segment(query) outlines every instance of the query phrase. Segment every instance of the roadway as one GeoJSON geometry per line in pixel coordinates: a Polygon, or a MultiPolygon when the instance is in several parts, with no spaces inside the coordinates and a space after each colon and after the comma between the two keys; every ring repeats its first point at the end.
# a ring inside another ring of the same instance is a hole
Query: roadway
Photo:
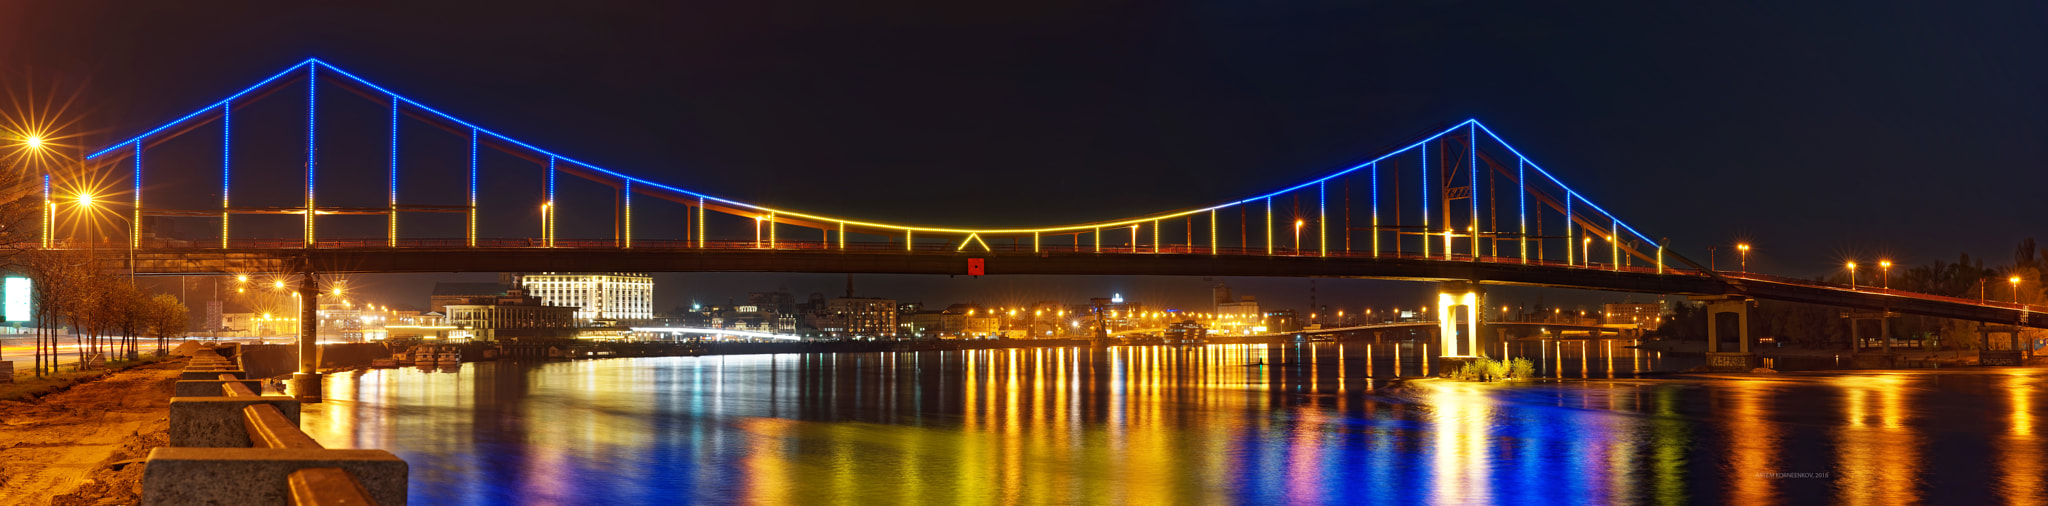
{"type": "MultiPolygon", "coordinates": [[[[1864,288],[1857,289],[1753,274],[1716,273],[1712,275],[1673,268],[1661,274],[1651,267],[1591,268],[1554,262],[1521,263],[1518,259],[1489,257],[1452,259],[1334,254],[1330,256],[1184,252],[1001,251],[965,252],[926,249],[907,251],[860,243],[843,250],[788,242],[784,249],[657,247],[614,248],[460,247],[357,247],[298,249],[260,248],[145,248],[135,252],[137,272],[147,275],[316,272],[337,274],[376,273],[587,271],[676,272],[785,272],[966,275],[970,258],[984,259],[986,275],[1122,275],[1358,278],[1434,282],[1477,281],[1484,284],[1584,289],[1697,296],[1735,295],[1871,311],[1883,311],[2048,329],[2048,313],[2009,304],[1864,288]]],[[[127,259],[108,258],[109,268],[122,269],[127,259]]],[[[486,244],[520,242],[493,240],[486,244]]]]}

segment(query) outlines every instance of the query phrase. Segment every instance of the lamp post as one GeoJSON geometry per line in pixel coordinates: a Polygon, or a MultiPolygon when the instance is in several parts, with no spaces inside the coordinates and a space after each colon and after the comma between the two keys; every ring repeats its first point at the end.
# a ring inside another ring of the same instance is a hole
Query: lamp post
{"type": "Polygon", "coordinates": [[[2015,304],[2020,304],[2020,298],[2018,293],[2019,285],[2022,279],[2018,276],[2011,276],[2009,279],[2009,283],[2011,287],[2011,291],[2013,298],[2015,304]]]}
{"type": "Polygon", "coordinates": [[[1881,286],[1885,289],[1889,290],[1889,269],[1892,265],[1889,260],[1880,260],[1881,278],[1881,286]]]}
{"type": "Polygon", "coordinates": [[[1848,271],[1851,291],[1856,289],[1855,273],[1856,267],[1856,263],[1852,261],[1846,263],[1846,267],[1848,271]]]}
{"type": "MultiPolygon", "coordinates": [[[[94,195],[81,192],[76,197],[76,204],[80,209],[81,213],[97,208],[98,202],[94,195]]],[[[126,241],[128,245],[127,266],[132,287],[136,271],[135,258],[135,241],[126,241]]],[[[95,219],[93,229],[94,236],[92,249],[96,249],[96,245],[100,240],[99,231],[95,219]]],[[[125,223],[132,229],[136,224],[128,218],[115,212],[115,217],[125,223]]]]}
{"type": "Polygon", "coordinates": [[[1592,265],[1590,256],[1590,244],[1593,240],[1592,237],[1584,237],[1581,258],[1585,267],[1591,267],[1592,265]]]}
{"type": "Polygon", "coordinates": [[[1746,264],[1747,254],[1750,248],[1750,245],[1746,243],[1737,244],[1737,248],[1740,255],[1740,270],[1745,273],[1748,273],[1746,264]]]}
{"type": "Polygon", "coordinates": [[[1297,219],[1294,228],[1294,248],[1295,254],[1300,255],[1300,238],[1301,232],[1305,224],[1305,220],[1301,219],[1297,219]]]}

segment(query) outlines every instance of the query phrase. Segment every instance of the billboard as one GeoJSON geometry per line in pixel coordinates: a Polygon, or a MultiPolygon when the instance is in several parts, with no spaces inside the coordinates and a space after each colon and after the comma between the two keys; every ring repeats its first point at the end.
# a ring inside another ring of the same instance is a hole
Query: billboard
{"type": "Polygon", "coordinates": [[[4,299],[4,317],[7,322],[28,322],[31,318],[30,300],[32,296],[31,283],[29,279],[21,277],[5,277],[4,282],[4,299]]]}

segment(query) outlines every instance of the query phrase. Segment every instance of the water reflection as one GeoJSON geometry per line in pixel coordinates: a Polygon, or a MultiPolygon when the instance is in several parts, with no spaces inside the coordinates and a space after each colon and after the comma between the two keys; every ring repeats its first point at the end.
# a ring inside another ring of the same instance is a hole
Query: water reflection
{"type": "Polygon", "coordinates": [[[1747,504],[1982,502],[2039,503],[2044,499],[2041,374],[1947,373],[1783,376],[1752,381],[1627,378],[1656,359],[1593,342],[1517,343],[1504,354],[1542,359],[1566,377],[1619,378],[1512,384],[1394,381],[1394,372],[1420,373],[1422,346],[1391,342],[1340,345],[1165,347],[621,359],[563,362],[466,364],[454,372],[402,369],[336,374],[328,378],[329,402],[306,407],[303,426],[326,446],[389,448],[412,463],[413,500],[424,504],[729,502],[1024,503],[1626,503],[1721,502],[1747,504]]]}

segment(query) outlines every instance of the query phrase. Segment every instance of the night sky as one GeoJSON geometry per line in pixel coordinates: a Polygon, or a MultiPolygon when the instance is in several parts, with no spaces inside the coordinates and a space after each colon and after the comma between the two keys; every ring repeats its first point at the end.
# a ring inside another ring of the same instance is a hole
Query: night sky
{"type": "MultiPolygon", "coordinates": [[[[77,91],[89,148],[115,142],[204,105],[312,56],[480,125],[606,167],[711,194],[834,215],[939,226],[1032,225],[1090,221],[1236,200],[1349,166],[1416,134],[1474,117],[1631,226],[1703,261],[1717,244],[1727,267],[1737,240],[1753,242],[1752,270],[1801,277],[1829,274],[1848,259],[1918,264],[1969,253],[2003,264],[2023,237],[2048,238],[2040,162],[2048,152],[2048,4],[2013,2],[1706,5],[1629,2],[1383,2],[1205,3],[1172,9],[1151,3],[828,2],[821,7],[783,2],[604,2],[601,7],[568,2],[75,2],[0,3],[0,81],[18,91],[25,82],[77,91]]],[[[1079,298],[1111,291],[1191,307],[1206,295],[1202,278],[962,278],[862,276],[861,294],[937,303],[969,299],[990,303],[1079,298]]],[[[842,291],[843,275],[666,275],[657,307],[716,301],[786,284],[799,294],[842,291]]],[[[1323,279],[1324,302],[1413,304],[1427,285],[1323,279]]],[[[399,303],[423,304],[425,283],[468,276],[381,276],[370,288],[399,303]]],[[[1293,305],[1305,303],[1308,280],[1229,280],[1243,292],[1293,305]]]]}

